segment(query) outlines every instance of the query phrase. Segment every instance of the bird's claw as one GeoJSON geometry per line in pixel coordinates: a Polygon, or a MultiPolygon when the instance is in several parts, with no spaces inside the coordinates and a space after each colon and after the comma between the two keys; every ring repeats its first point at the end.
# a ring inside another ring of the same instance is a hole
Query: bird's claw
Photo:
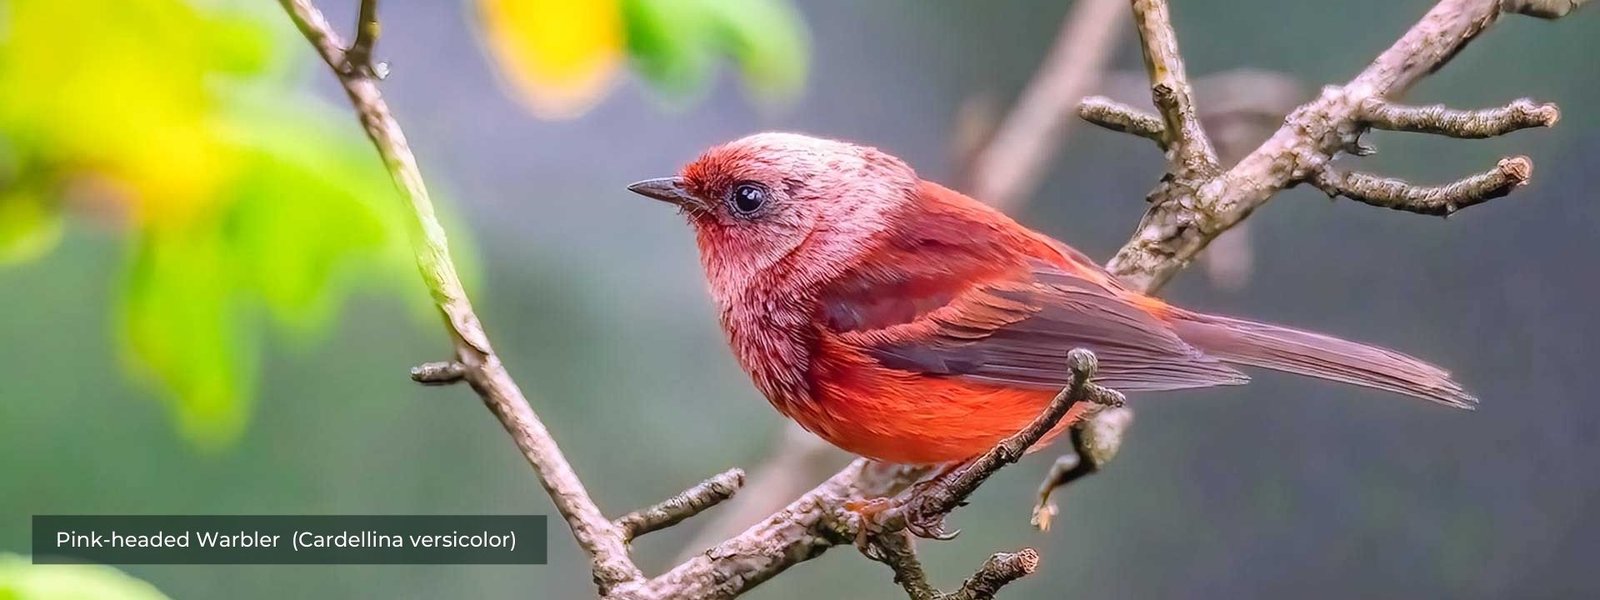
{"type": "Polygon", "coordinates": [[[945,513],[925,511],[926,502],[923,496],[912,496],[902,509],[905,513],[906,529],[912,534],[922,538],[944,541],[952,539],[959,535],[960,530],[945,530],[945,513]]]}
{"type": "Polygon", "coordinates": [[[945,525],[945,514],[923,510],[924,503],[917,493],[922,490],[914,487],[908,497],[886,497],[846,501],[842,507],[857,517],[858,526],[856,530],[855,545],[865,554],[873,557],[872,537],[890,532],[884,519],[894,511],[901,511],[904,521],[903,530],[920,538],[944,541],[953,539],[960,534],[960,530],[946,530],[945,525]]]}
{"type": "Polygon", "coordinates": [[[894,506],[894,499],[887,497],[878,498],[850,500],[843,504],[843,509],[856,515],[858,524],[855,537],[855,545],[862,553],[870,558],[881,558],[871,543],[871,538],[875,535],[881,533],[883,529],[880,516],[889,510],[894,506]]]}

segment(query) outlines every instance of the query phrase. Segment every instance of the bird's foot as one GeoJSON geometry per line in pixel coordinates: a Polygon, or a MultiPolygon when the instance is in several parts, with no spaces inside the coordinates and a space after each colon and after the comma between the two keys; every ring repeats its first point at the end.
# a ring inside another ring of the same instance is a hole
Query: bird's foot
{"type": "Polygon", "coordinates": [[[858,525],[854,541],[857,548],[863,553],[871,557],[874,551],[870,541],[872,537],[885,531],[880,517],[894,506],[894,499],[890,497],[879,497],[877,498],[850,500],[843,503],[843,508],[856,516],[858,525]]]}
{"type": "Polygon", "coordinates": [[[843,504],[844,509],[856,515],[858,525],[855,541],[857,547],[871,556],[871,538],[877,535],[893,533],[903,530],[922,538],[940,540],[951,540],[959,534],[960,530],[946,530],[943,513],[932,508],[929,493],[938,493],[937,478],[917,483],[901,495],[848,501],[843,504]]]}

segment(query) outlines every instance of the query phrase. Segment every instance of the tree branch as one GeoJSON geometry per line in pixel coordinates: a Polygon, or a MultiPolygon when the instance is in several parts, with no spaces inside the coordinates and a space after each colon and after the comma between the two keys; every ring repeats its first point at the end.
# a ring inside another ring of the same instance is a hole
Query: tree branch
{"type": "Polygon", "coordinates": [[[1134,411],[1125,407],[1102,410],[1074,427],[1070,440],[1074,451],[1059,457],[1048,471],[1037,492],[1037,500],[1029,522],[1041,531],[1048,531],[1059,510],[1053,499],[1054,491],[1096,472],[1113,459],[1120,448],[1124,432],[1133,423],[1134,411]]]}
{"type": "Polygon", "coordinates": [[[380,69],[348,68],[352,59],[368,61],[378,30],[375,0],[361,1],[359,33],[353,58],[323,14],[308,0],[279,0],[286,13],[337,77],[401,195],[409,202],[413,218],[408,221],[414,254],[421,274],[453,340],[456,357],[452,362],[427,364],[413,370],[413,378],[432,385],[465,379],[511,436],[571,530],[576,541],[592,558],[592,575],[602,594],[629,594],[644,578],[629,556],[623,528],[604,517],[551,436],[493,350],[462,285],[452,260],[445,232],[439,222],[418,165],[402,131],[377,87],[380,69]]]}
{"type": "MultiPolygon", "coordinates": [[[[629,557],[626,539],[666,520],[644,514],[692,514],[696,509],[658,507],[612,522],[603,516],[493,350],[461,286],[414,156],[377,88],[377,70],[345,69],[350,58],[341,40],[309,0],[279,0],[294,22],[337,76],[397,186],[413,211],[412,240],[419,268],[457,349],[454,361],[418,368],[418,380],[444,384],[459,377],[468,382],[506,429],[539,478],[582,549],[592,556],[593,576],[604,597],[634,599],[719,599],[735,597],[791,567],[854,538],[838,512],[847,501],[896,495],[929,473],[929,468],[879,465],[860,459],[757,525],[658,576],[646,580],[629,557]]],[[[1348,85],[1326,89],[1320,97],[1296,110],[1273,136],[1229,170],[1220,173],[1214,149],[1199,124],[1164,0],[1132,0],[1152,85],[1152,97],[1161,114],[1174,183],[1160,185],[1150,196],[1154,204],[1127,245],[1107,265],[1132,288],[1153,294],[1218,235],[1239,223],[1278,191],[1304,181],[1337,180],[1340,193],[1374,189],[1331,174],[1326,167],[1335,155],[1352,147],[1366,126],[1363,110],[1375,99],[1387,102],[1439,67],[1507,11],[1552,18],[1571,12],[1582,0],[1443,0],[1348,85]]],[[[991,451],[976,465],[934,485],[947,491],[922,502],[919,511],[951,510],[997,466],[1012,460],[1044,434],[1031,427],[991,451]]],[[[1038,556],[1027,551],[994,556],[953,598],[989,598],[1002,585],[1034,569],[1038,556]]],[[[712,482],[682,494],[673,507],[707,505],[720,494],[712,482]]],[[[363,53],[368,58],[377,33],[374,2],[364,0],[360,30],[371,28],[363,53]]],[[[1065,393],[1035,425],[1057,423],[1073,403],[1074,393],[1065,393]]],[[[1526,179],[1526,159],[1503,162],[1503,177],[1526,179]]],[[[1075,370],[1074,389],[1095,390],[1091,384],[1075,370]]],[[[1485,195],[1497,186],[1464,186],[1485,195]]],[[[1399,203],[1427,204],[1401,194],[1399,203]]],[[[1084,455],[1096,461],[1092,445],[1084,455]]]]}
{"type": "Polygon", "coordinates": [[[736,534],[774,512],[839,470],[852,457],[805,430],[792,420],[784,423],[783,434],[761,465],[751,471],[747,484],[736,497],[724,504],[714,517],[708,519],[703,527],[681,551],[679,561],[684,560],[736,534]]]}
{"type": "Polygon", "coordinates": [[[958,470],[933,481],[910,499],[888,510],[878,524],[886,531],[892,532],[909,527],[921,537],[948,537],[943,528],[943,518],[961,505],[981,484],[1002,467],[1016,462],[1035,444],[1053,430],[1072,409],[1081,403],[1120,408],[1126,400],[1121,393],[1090,383],[1098,365],[1095,355],[1086,349],[1077,348],[1068,352],[1067,363],[1072,375],[1070,384],[1055,396],[1047,409],[1022,430],[1004,439],[989,451],[977,457],[958,470]]]}
{"type": "Polygon", "coordinates": [[[372,52],[380,33],[380,24],[377,17],[377,0],[361,0],[356,30],[357,35],[354,41],[346,51],[338,68],[344,73],[357,74],[382,79],[386,76],[386,70],[383,66],[372,62],[372,52]]]}
{"type": "Polygon", "coordinates": [[[1167,130],[1161,117],[1102,96],[1092,96],[1083,99],[1078,108],[1078,113],[1081,118],[1096,125],[1115,131],[1139,136],[1152,140],[1165,151],[1167,147],[1167,130]]]}
{"type": "MultiPolygon", "coordinates": [[[[1356,108],[1368,98],[1398,96],[1413,83],[1438,68],[1499,16],[1499,4],[1491,0],[1443,0],[1346,87],[1327,90],[1322,96],[1298,108],[1272,136],[1232,168],[1181,194],[1171,190],[1152,197],[1156,202],[1130,240],[1107,266],[1133,289],[1154,294],[1216,236],[1241,222],[1275,193],[1303,180],[1344,149],[1357,129],[1356,108]]],[[[795,564],[819,555],[829,544],[848,543],[851,539],[821,525],[820,515],[845,500],[891,496],[926,474],[926,469],[908,469],[897,472],[874,471],[865,460],[858,460],[775,515],[718,547],[738,551],[724,555],[715,549],[684,564],[654,581],[659,583],[696,582],[685,597],[729,598],[795,564]]]]}
{"type": "Polygon", "coordinates": [[[621,531],[624,542],[630,542],[640,536],[675,525],[732,497],[744,483],[745,475],[741,469],[734,468],[705,481],[655,505],[620,517],[614,522],[621,531]]]}
{"type": "Polygon", "coordinates": [[[1546,19],[1553,19],[1565,16],[1578,8],[1588,0],[1504,0],[1502,6],[1505,11],[1546,19]]]}
{"type": "Polygon", "coordinates": [[[1038,552],[1031,548],[1025,548],[1013,553],[995,553],[971,577],[967,578],[955,592],[947,593],[940,592],[929,583],[923,566],[915,552],[914,543],[910,536],[901,532],[882,536],[874,541],[876,550],[872,558],[889,566],[894,573],[894,581],[904,589],[911,600],[992,600],[1002,587],[1035,571],[1039,561],[1038,552]]]}
{"type": "Polygon", "coordinates": [[[1538,104],[1529,99],[1518,99],[1503,107],[1474,110],[1455,110],[1440,104],[1424,106],[1409,106],[1393,104],[1372,97],[1362,104],[1358,118],[1364,124],[1379,129],[1432,134],[1471,139],[1494,137],[1525,128],[1553,126],[1559,119],[1559,109],[1553,104],[1538,104]]]}
{"type": "Polygon", "coordinates": [[[1133,288],[1148,292],[1158,289],[1222,232],[1237,224],[1269,200],[1274,193],[1309,178],[1346,148],[1354,147],[1360,124],[1361,107],[1372,98],[1388,100],[1403,94],[1409,87],[1445,63],[1502,16],[1499,0],[1444,0],[1435,5],[1422,19],[1347,85],[1326,88],[1318,98],[1296,110],[1271,138],[1225,173],[1185,190],[1158,191],[1152,195],[1154,205],[1129,243],[1107,265],[1133,288]]]}
{"type": "Polygon", "coordinates": [[[1166,0],[1132,0],[1134,21],[1140,36],[1144,59],[1150,78],[1152,99],[1162,118],[1165,131],[1165,145],[1174,173],[1183,176],[1212,174],[1217,168],[1217,157],[1209,139],[1202,127],[1193,103],[1193,91],[1188,81],[1175,33],[1172,27],[1166,0]]]}
{"type": "Polygon", "coordinates": [[[465,378],[467,370],[462,363],[451,361],[439,361],[426,363],[413,367],[410,374],[413,381],[426,385],[447,385],[460,382],[465,378]]]}
{"type": "Polygon", "coordinates": [[[1532,172],[1532,163],[1527,157],[1517,156],[1500,160],[1495,169],[1442,186],[1417,186],[1398,179],[1386,178],[1359,172],[1342,172],[1330,167],[1318,171],[1311,180],[1313,184],[1331,197],[1342,196],[1373,206],[1434,216],[1448,216],[1461,209],[1507,195],[1514,189],[1528,182],[1532,172]]]}

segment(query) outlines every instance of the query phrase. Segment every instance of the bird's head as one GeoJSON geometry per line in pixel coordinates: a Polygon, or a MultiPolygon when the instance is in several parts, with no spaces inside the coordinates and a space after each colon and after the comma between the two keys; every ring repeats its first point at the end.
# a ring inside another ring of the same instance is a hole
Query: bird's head
{"type": "Polygon", "coordinates": [[[906,163],[874,148],[792,133],[759,133],[710,149],[683,168],[678,176],[640,181],[628,187],[636,193],[676,205],[695,229],[703,263],[714,288],[724,292],[745,286],[756,276],[779,264],[798,270],[816,270],[843,263],[861,251],[873,235],[884,230],[894,210],[910,202],[917,190],[917,175],[906,163]]]}

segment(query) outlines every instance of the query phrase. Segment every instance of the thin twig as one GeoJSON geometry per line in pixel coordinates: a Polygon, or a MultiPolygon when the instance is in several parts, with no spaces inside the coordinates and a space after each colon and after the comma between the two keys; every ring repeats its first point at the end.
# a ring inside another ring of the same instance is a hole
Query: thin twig
{"type": "Polygon", "coordinates": [[[1316,173],[1337,154],[1355,145],[1360,107],[1371,98],[1393,99],[1449,60],[1502,15],[1499,0],[1442,0],[1347,85],[1325,88],[1321,96],[1297,109],[1267,141],[1215,180],[1158,199],[1131,240],[1115,256],[1107,267],[1131,287],[1149,293],[1161,287],[1219,234],[1231,228],[1269,200],[1275,193],[1316,173]]]}
{"type": "Polygon", "coordinates": [[[1547,19],[1553,19],[1565,16],[1578,8],[1588,0],[1503,0],[1503,9],[1507,12],[1513,12],[1535,17],[1547,19]]]}
{"type": "Polygon", "coordinates": [[[1081,118],[1096,125],[1115,131],[1139,136],[1152,140],[1165,150],[1167,143],[1166,130],[1161,117],[1146,112],[1103,96],[1092,96],[1083,99],[1078,108],[1078,113],[1081,118]]]}
{"type": "Polygon", "coordinates": [[[1014,553],[998,553],[990,557],[973,576],[964,581],[958,591],[948,596],[944,600],[992,600],[1002,587],[1035,571],[1039,562],[1039,554],[1029,547],[1014,553]]]}
{"type": "Polygon", "coordinates": [[[1134,413],[1130,408],[1106,408],[1075,425],[1071,433],[1072,453],[1058,457],[1039,487],[1037,494],[1037,501],[1030,519],[1030,524],[1043,531],[1047,531],[1060,510],[1053,499],[1055,490],[1099,471],[1115,457],[1121,446],[1124,434],[1133,421],[1134,413]]]}
{"type": "Polygon", "coordinates": [[[1068,353],[1067,365],[1071,373],[1071,383],[1053,398],[1048,408],[1022,430],[1004,439],[989,451],[979,456],[951,475],[932,482],[907,501],[887,510],[878,523],[886,532],[908,527],[922,537],[948,537],[943,528],[943,518],[967,499],[981,484],[1002,467],[1016,462],[1035,444],[1053,429],[1080,403],[1114,407],[1121,407],[1126,399],[1118,392],[1093,384],[1091,380],[1097,367],[1095,354],[1085,349],[1075,348],[1068,353]]]}
{"type": "Polygon", "coordinates": [[[838,471],[842,465],[848,463],[852,457],[805,430],[792,420],[784,424],[784,433],[760,466],[750,471],[746,484],[737,496],[722,505],[715,515],[709,515],[702,528],[680,552],[679,561],[684,560],[738,533],[772,513],[838,471]]]}
{"type": "Polygon", "coordinates": [[[992,137],[974,157],[967,172],[967,188],[974,197],[998,207],[1012,206],[1034,187],[1071,123],[1072,107],[1096,86],[1124,30],[1123,23],[1129,13],[1124,0],[1078,0],[1064,20],[1050,53],[992,137]]]}
{"type": "Polygon", "coordinates": [[[1139,34],[1146,66],[1150,76],[1152,100],[1163,118],[1168,153],[1175,172],[1180,175],[1209,175],[1217,169],[1217,158],[1209,140],[1202,127],[1193,102],[1193,95],[1172,25],[1166,0],[1132,0],[1134,23],[1139,34]]]}
{"type": "MultiPolygon", "coordinates": [[[[1210,185],[1188,198],[1169,197],[1152,208],[1129,241],[1107,267],[1133,289],[1154,294],[1216,236],[1239,223],[1272,195],[1308,175],[1347,146],[1342,131],[1351,131],[1356,106],[1366,98],[1399,96],[1409,86],[1447,61],[1498,17],[1499,5],[1491,0],[1443,0],[1353,81],[1297,109],[1270,139],[1210,185]]],[[[730,598],[800,562],[817,556],[832,544],[850,543],[852,539],[826,526],[822,515],[849,499],[882,497],[896,493],[928,473],[925,469],[874,471],[866,461],[858,460],[772,517],[651,582],[649,590],[678,590],[690,597],[730,598]]]]}
{"type": "Polygon", "coordinates": [[[1554,104],[1540,104],[1526,98],[1516,100],[1503,107],[1472,110],[1456,110],[1440,104],[1421,106],[1409,106],[1393,104],[1375,98],[1363,103],[1359,116],[1361,121],[1375,128],[1388,130],[1434,134],[1458,138],[1477,139],[1499,136],[1521,129],[1552,126],[1559,120],[1560,112],[1554,104]]]}
{"type": "Polygon", "coordinates": [[[465,378],[467,369],[461,363],[453,361],[441,361],[425,363],[412,368],[410,374],[413,381],[426,385],[446,385],[460,382],[465,378]]]}
{"type": "Polygon", "coordinates": [[[1459,210],[1508,195],[1513,189],[1527,183],[1532,173],[1532,163],[1527,157],[1518,156],[1500,159],[1496,168],[1445,185],[1435,186],[1419,186],[1401,180],[1357,172],[1343,172],[1330,167],[1321,170],[1312,178],[1312,183],[1331,197],[1343,196],[1369,205],[1425,215],[1448,216],[1459,210]]]}
{"type": "Polygon", "coordinates": [[[880,536],[874,540],[873,558],[889,566],[894,573],[894,581],[904,589],[911,600],[992,600],[1002,587],[1035,571],[1039,561],[1039,555],[1033,548],[1027,548],[1011,553],[996,553],[986,560],[974,574],[966,579],[955,592],[942,593],[929,582],[924,568],[915,551],[914,540],[904,532],[880,536]]]}
{"type": "Polygon", "coordinates": [[[622,532],[623,540],[629,542],[643,535],[675,525],[732,497],[744,483],[745,475],[741,469],[734,468],[698,484],[653,506],[626,514],[614,522],[622,532]]]}
{"type": "Polygon", "coordinates": [[[943,595],[928,580],[924,567],[916,553],[912,537],[904,531],[880,535],[872,541],[874,550],[868,556],[889,566],[894,575],[893,581],[905,590],[910,600],[939,600],[943,595]]]}
{"type": "Polygon", "coordinates": [[[380,25],[377,15],[377,0],[361,0],[358,11],[357,32],[356,38],[345,52],[340,67],[344,73],[367,75],[382,80],[386,74],[384,68],[372,62],[373,51],[380,33],[380,25]]]}
{"type": "MultiPolygon", "coordinates": [[[[603,517],[491,348],[459,282],[414,157],[376,87],[376,74],[341,70],[346,58],[343,44],[309,0],[279,0],[299,28],[337,75],[396,183],[414,211],[413,243],[419,268],[450,331],[465,378],[510,433],[573,532],[578,544],[593,557],[593,576],[604,597],[646,599],[731,599],[793,566],[853,539],[835,516],[846,501],[895,495],[928,474],[928,468],[883,466],[860,459],[783,509],[743,532],[655,578],[644,579],[629,557],[619,526],[603,517]]],[[[1202,131],[1197,126],[1164,1],[1133,0],[1152,76],[1153,97],[1162,111],[1171,144],[1175,170],[1189,173],[1195,185],[1162,187],[1139,229],[1107,267],[1133,288],[1152,294],[1217,235],[1238,224],[1277,191],[1322,174],[1332,156],[1352,146],[1361,129],[1357,112],[1369,98],[1392,99],[1445,63],[1498,18],[1502,9],[1545,17],[1561,16],[1581,3],[1577,0],[1443,0],[1349,85],[1326,89],[1321,97],[1295,111],[1272,138],[1220,177],[1205,173],[1217,162],[1202,131]]],[[[992,558],[991,565],[963,585],[959,598],[987,598],[1000,585],[1032,570],[1038,557],[1026,551],[992,558]]],[[[1016,437],[992,454],[1001,462],[1031,445],[1016,437]]],[[[971,493],[964,471],[949,488],[971,493]]]]}
{"type": "Polygon", "coordinates": [[[844,503],[852,499],[894,496],[928,474],[931,469],[924,467],[886,465],[858,458],[838,473],[781,509],[741,533],[693,557],[645,584],[639,591],[641,597],[656,598],[724,600],[736,597],[799,563],[819,556],[832,547],[853,542],[855,535],[837,517],[844,503]]]}
{"type": "Polygon", "coordinates": [[[630,558],[618,528],[601,513],[551,436],[495,354],[458,277],[444,230],[438,221],[418,164],[400,127],[382,97],[375,77],[359,70],[344,70],[344,44],[321,12],[308,0],[279,0],[293,21],[337,76],[396,185],[412,207],[411,236],[417,265],[453,338],[457,357],[467,380],[511,436],[572,531],[580,547],[593,557],[593,575],[603,594],[623,583],[642,579],[642,575],[630,558]]]}

